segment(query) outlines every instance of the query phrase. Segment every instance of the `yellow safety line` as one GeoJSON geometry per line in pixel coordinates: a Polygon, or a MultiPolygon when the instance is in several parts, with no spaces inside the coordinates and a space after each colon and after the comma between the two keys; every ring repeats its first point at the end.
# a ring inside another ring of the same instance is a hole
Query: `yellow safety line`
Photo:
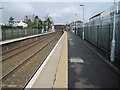
{"type": "Polygon", "coordinates": [[[55,82],[54,83],[53,88],[68,88],[68,41],[67,32],[64,33],[66,33],[64,42],[64,46],[62,52],[59,64],[58,69],[56,76],[55,82]]]}

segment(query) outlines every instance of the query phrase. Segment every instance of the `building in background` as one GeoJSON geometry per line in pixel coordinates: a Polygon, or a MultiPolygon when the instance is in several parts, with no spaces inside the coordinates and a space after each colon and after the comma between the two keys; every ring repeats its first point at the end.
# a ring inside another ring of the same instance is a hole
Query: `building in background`
{"type": "Polygon", "coordinates": [[[23,20],[18,20],[20,21],[15,21],[13,25],[14,26],[23,26],[23,28],[28,27],[28,23],[27,25],[23,20]]]}
{"type": "Polygon", "coordinates": [[[55,23],[54,25],[54,29],[57,30],[65,30],[65,27],[66,25],[62,23],[55,23]]]}
{"type": "Polygon", "coordinates": [[[74,32],[75,28],[77,29],[78,28],[83,25],[83,22],[79,20],[80,21],[76,21],[69,24],[70,27],[70,31],[74,32]]]}

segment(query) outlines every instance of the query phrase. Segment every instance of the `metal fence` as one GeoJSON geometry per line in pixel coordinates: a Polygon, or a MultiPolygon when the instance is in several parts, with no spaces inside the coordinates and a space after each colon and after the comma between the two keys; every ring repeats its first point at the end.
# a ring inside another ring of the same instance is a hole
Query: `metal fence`
{"type": "Polygon", "coordinates": [[[38,32],[37,29],[2,29],[2,40],[7,40],[16,38],[28,36],[37,34],[41,34],[41,31],[43,30],[39,29],[38,28],[38,32]]]}
{"type": "MultiPolygon", "coordinates": [[[[84,29],[85,27],[85,39],[92,43],[103,50],[109,54],[110,57],[111,45],[111,43],[113,35],[113,16],[109,17],[111,18],[105,18],[101,20],[97,20],[90,22],[86,23],[84,29]]],[[[116,15],[116,24],[115,39],[116,43],[115,44],[115,58],[118,60],[116,61],[120,63],[120,13],[116,15]]],[[[83,30],[82,25],[81,27],[77,29],[77,34],[82,37],[82,34],[83,30]]]]}

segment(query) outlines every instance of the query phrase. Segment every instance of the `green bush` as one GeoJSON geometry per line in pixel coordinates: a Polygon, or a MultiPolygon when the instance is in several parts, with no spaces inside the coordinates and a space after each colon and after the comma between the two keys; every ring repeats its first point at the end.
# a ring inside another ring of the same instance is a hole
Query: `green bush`
{"type": "Polygon", "coordinates": [[[23,26],[16,26],[18,27],[16,28],[23,29],[23,26]]]}
{"type": "Polygon", "coordinates": [[[23,29],[23,26],[16,26],[6,25],[2,25],[1,28],[4,29],[23,29]]]}

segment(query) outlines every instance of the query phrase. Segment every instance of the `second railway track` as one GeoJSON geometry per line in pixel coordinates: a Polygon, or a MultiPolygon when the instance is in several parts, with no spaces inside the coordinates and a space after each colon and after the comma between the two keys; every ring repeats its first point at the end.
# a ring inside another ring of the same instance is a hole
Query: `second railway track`
{"type": "MultiPolygon", "coordinates": [[[[2,53],[2,61],[0,62],[2,62],[20,53],[36,45],[40,43],[52,35],[45,35],[47,36],[37,37],[34,41],[33,39],[31,40],[30,38],[30,42],[26,43],[21,45],[21,44],[18,46],[7,51],[2,53]],[[48,36],[47,38],[45,37],[48,36]],[[33,40],[33,41],[32,42],[32,40],[33,40]]],[[[21,43],[22,43],[22,42],[21,41],[21,43]]]]}

